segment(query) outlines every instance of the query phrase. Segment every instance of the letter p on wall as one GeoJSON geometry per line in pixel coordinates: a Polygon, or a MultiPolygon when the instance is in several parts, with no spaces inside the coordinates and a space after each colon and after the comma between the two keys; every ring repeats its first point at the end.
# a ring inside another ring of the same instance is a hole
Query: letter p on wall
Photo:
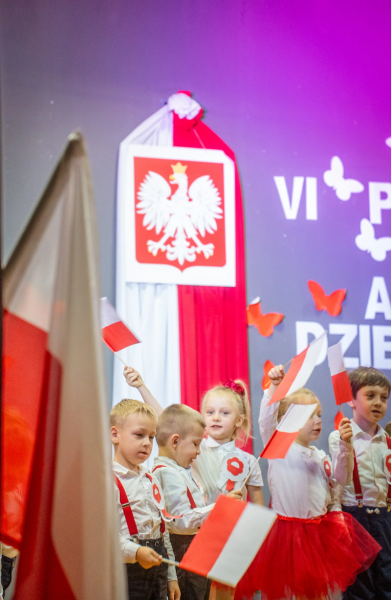
{"type": "Polygon", "coordinates": [[[372,224],[382,224],[382,210],[386,210],[391,209],[391,183],[369,182],[369,198],[370,220],[372,224]]]}

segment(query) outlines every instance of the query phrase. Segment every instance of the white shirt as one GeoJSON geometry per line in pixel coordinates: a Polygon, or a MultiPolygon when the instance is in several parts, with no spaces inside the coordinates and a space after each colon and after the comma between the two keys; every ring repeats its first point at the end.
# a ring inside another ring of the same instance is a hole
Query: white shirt
{"type": "Polygon", "coordinates": [[[329,448],[332,455],[335,475],[338,482],[343,487],[341,503],[347,506],[358,506],[354,491],[353,476],[354,461],[353,454],[353,446],[358,466],[358,470],[363,496],[363,505],[370,507],[383,507],[387,506],[386,500],[388,488],[384,467],[385,457],[387,450],[386,433],[380,426],[373,438],[362,430],[352,419],[351,422],[353,433],[353,444],[342,442],[338,431],[332,432],[329,437],[329,448]]]}
{"type": "MultiPolygon", "coordinates": [[[[244,458],[248,462],[250,470],[251,470],[256,462],[256,465],[249,478],[246,485],[250,485],[255,487],[259,487],[263,486],[263,480],[261,470],[259,464],[253,455],[237,447],[234,440],[224,444],[220,444],[215,440],[209,436],[207,438],[202,440],[200,448],[201,448],[201,454],[204,448],[212,449],[218,456],[221,464],[227,454],[233,452],[244,458]]],[[[221,487],[216,486],[216,489],[211,493],[207,494],[206,503],[208,504],[215,503],[220,493],[225,493],[225,487],[226,483],[225,481],[221,487]]],[[[243,483],[243,480],[235,483],[234,489],[240,489],[243,483]]],[[[247,498],[243,497],[243,501],[247,498]]]]}
{"type": "MultiPolygon", "coordinates": [[[[161,517],[160,512],[153,500],[152,491],[152,484],[150,480],[146,475],[147,469],[142,465],[139,466],[139,473],[130,470],[114,461],[112,463],[112,469],[115,475],[120,479],[129,500],[138,531],[137,536],[140,540],[149,539],[158,539],[162,537],[161,530],[161,517]]],[[[131,563],[136,563],[136,552],[140,546],[131,540],[129,531],[124,512],[121,505],[119,491],[116,485],[116,498],[118,503],[118,507],[120,520],[120,530],[119,534],[120,546],[124,558],[124,562],[131,563]]],[[[174,560],[174,555],[166,526],[166,531],[163,535],[165,547],[171,560],[174,560]]],[[[168,570],[168,580],[177,580],[175,567],[169,565],[168,570]]]]}
{"type": "Polygon", "coordinates": [[[155,458],[154,469],[158,465],[165,465],[153,471],[154,476],[159,480],[164,495],[166,508],[170,515],[183,515],[181,518],[175,519],[167,523],[170,533],[189,535],[196,533],[215,505],[206,506],[202,492],[191,475],[190,471],[181,467],[173,460],[169,458],[160,456],[155,458]],[[192,509],[187,494],[188,487],[196,505],[196,508],[192,509]]]}
{"type": "MultiPolygon", "coordinates": [[[[268,461],[268,479],[272,500],[272,507],[279,514],[284,516],[305,519],[309,519],[321,516],[332,510],[340,510],[340,506],[337,500],[336,485],[332,475],[332,461],[323,451],[311,446],[307,448],[294,442],[284,459],[274,459],[268,461]]],[[[277,416],[278,402],[268,407],[270,397],[265,393],[262,400],[259,420],[260,430],[264,445],[268,442],[277,425],[277,416]]]]}

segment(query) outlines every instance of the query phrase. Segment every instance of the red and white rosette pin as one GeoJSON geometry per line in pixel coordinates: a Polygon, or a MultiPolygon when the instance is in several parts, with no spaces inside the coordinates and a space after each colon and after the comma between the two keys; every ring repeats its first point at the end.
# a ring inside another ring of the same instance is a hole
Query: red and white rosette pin
{"type": "Polygon", "coordinates": [[[385,456],[384,469],[388,485],[389,484],[391,484],[391,450],[388,450],[385,456]]]}
{"type": "Polygon", "coordinates": [[[234,487],[236,482],[243,482],[246,478],[249,472],[249,464],[245,456],[241,454],[233,452],[229,452],[224,458],[222,464],[222,478],[227,482],[226,487],[226,491],[231,491],[234,487]]]}

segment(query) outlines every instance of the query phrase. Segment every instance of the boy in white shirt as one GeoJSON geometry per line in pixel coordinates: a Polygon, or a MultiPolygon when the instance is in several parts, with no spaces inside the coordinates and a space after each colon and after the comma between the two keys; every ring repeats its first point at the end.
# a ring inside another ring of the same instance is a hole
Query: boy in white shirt
{"type": "MultiPolygon", "coordinates": [[[[180,562],[198,530],[213,508],[214,504],[206,506],[202,491],[193,478],[190,471],[191,464],[200,452],[200,444],[204,436],[205,424],[203,417],[196,411],[187,406],[180,404],[173,404],[164,410],[158,420],[156,439],[159,446],[159,455],[155,460],[153,473],[160,482],[163,492],[167,511],[172,515],[183,515],[169,523],[170,537],[176,560],[180,562]]],[[[207,600],[210,588],[210,581],[203,577],[181,569],[177,569],[178,580],[182,600],[207,600]]],[[[230,492],[230,497],[241,498],[241,491],[230,492]]]]}
{"type": "Polygon", "coordinates": [[[353,410],[353,419],[344,418],[339,425],[351,438],[350,442],[343,441],[338,431],[331,432],[329,439],[330,451],[333,457],[334,477],[343,488],[341,501],[343,510],[352,514],[383,548],[369,569],[359,574],[354,584],[349,587],[344,594],[344,600],[391,600],[391,440],[379,424],[380,420],[385,416],[390,392],[390,383],[385,375],[372,367],[360,367],[348,374],[354,399],[349,404],[353,410]]]}
{"type": "Polygon", "coordinates": [[[168,558],[168,552],[173,560],[173,554],[168,534],[163,530],[160,512],[153,499],[152,488],[152,476],[142,465],[150,455],[156,431],[157,420],[155,411],[149,406],[137,400],[123,400],[112,408],[110,416],[111,437],[114,448],[113,470],[118,491],[118,503],[120,519],[120,544],[127,569],[129,600],[166,600],[168,595],[170,600],[179,600],[180,595],[175,568],[162,562],[162,557],[168,558]]]}

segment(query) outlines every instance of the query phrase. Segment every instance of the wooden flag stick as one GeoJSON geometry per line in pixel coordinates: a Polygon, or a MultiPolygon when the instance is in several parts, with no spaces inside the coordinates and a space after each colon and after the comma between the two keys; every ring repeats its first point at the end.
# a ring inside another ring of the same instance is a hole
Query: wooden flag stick
{"type": "Polygon", "coordinates": [[[179,562],[169,560],[169,559],[162,558],[162,562],[163,562],[169,565],[173,565],[174,566],[179,567],[179,562]]]}
{"type": "Polygon", "coordinates": [[[240,491],[242,491],[251,475],[259,461],[261,457],[259,456],[258,458],[250,470],[250,471],[247,476],[240,489],[240,491]]]}
{"type": "Polygon", "coordinates": [[[126,363],[124,361],[119,355],[117,352],[114,352],[114,353],[117,357],[124,365],[126,367],[127,367],[126,363]]]}
{"type": "MultiPolygon", "coordinates": [[[[283,367],[284,371],[285,370],[287,366],[291,363],[294,357],[290,359],[283,367]]],[[[266,383],[265,392],[267,388],[271,382],[271,380],[270,380],[266,383]]]]}

